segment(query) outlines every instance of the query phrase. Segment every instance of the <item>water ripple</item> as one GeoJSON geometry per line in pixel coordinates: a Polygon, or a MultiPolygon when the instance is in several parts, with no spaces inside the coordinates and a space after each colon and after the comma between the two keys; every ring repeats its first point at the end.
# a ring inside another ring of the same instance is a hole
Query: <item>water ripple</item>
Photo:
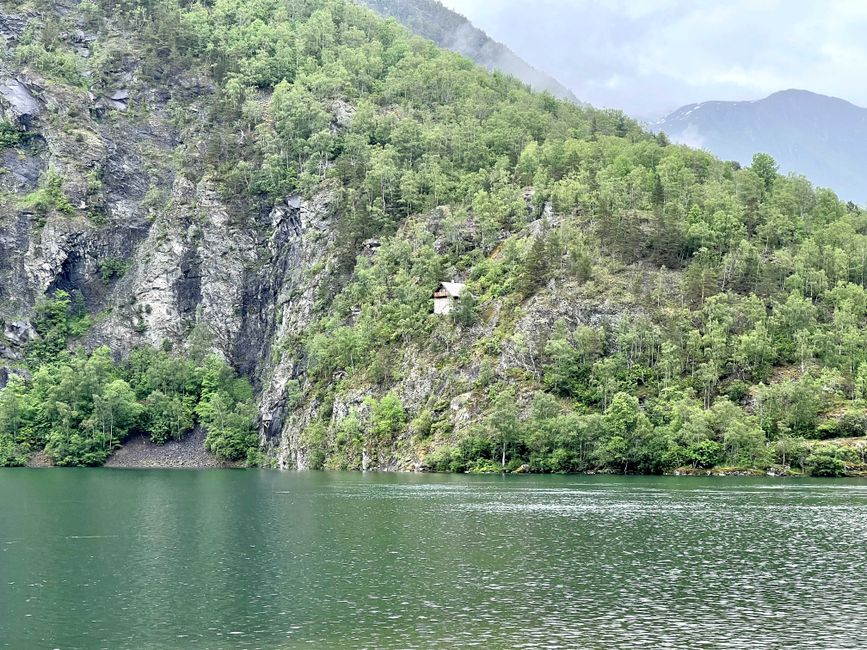
{"type": "Polygon", "coordinates": [[[0,521],[0,647],[127,648],[622,648],[867,648],[867,484],[860,482],[789,481],[756,479],[569,477],[456,477],[256,472],[37,472],[0,473],[0,491],[7,497],[0,521]]]}

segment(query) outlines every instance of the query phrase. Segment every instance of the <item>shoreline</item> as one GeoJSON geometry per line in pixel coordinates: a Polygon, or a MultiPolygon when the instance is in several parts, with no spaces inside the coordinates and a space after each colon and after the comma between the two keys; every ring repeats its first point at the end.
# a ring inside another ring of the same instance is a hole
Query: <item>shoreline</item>
{"type": "MultiPolygon", "coordinates": [[[[542,476],[565,476],[580,477],[587,476],[630,477],[652,477],[739,478],[804,479],[867,479],[867,471],[858,470],[839,476],[817,476],[801,472],[780,472],[760,470],[719,468],[709,469],[680,468],[659,474],[590,472],[553,473],[531,472],[438,472],[411,470],[377,469],[360,470],[300,469],[283,469],[274,467],[248,466],[241,462],[232,463],[220,461],[212,457],[204,462],[192,462],[172,457],[170,453],[166,453],[162,459],[155,455],[140,459],[135,459],[126,455],[119,457],[113,456],[103,465],[82,467],[88,469],[122,469],[155,470],[175,469],[180,470],[264,469],[279,472],[327,472],[369,474],[440,475],[486,476],[490,477],[521,476],[525,477],[542,476]]],[[[70,467],[55,466],[49,462],[40,460],[32,461],[25,466],[0,469],[69,469],[70,467]]],[[[148,442],[148,446],[158,447],[148,442]]]]}
{"type": "MultiPolygon", "coordinates": [[[[238,469],[249,468],[244,461],[221,461],[208,451],[205,446],[206,433],[202,427],[196,427],[188,436],[180,440],[170,440],[161,445],[153,443],[144,435],[135,436],[127,440],[100,466],[112,469],[238,469]]],[[[601,471],[557,473],[564,476],[663,476],[682,477],[686,476],[726,478],[731,477],[775,478],[867,478],[867,465],[850,463],[839,475],[816,475],[786,466],[772,466],[766,469],[730,467],[698,468],[687,466],[678,467],[659,474],[601,471]]],[[[550,473],[530,471],[529,465],[524,465],[513,471],[465,472],[431,472],[425,463],[421,462],[399,468],[394,466],[364,470],[345,470],[366,473],[437,474],[461,474],[499,476],[514,475],[544,475],[550,473]]],[[[24,467],[31,468],[55,468],[53,464],[43,451],[37,451],[24,467]]],[[[286,471],[321,471],[292,468],[286,471]]],[[[259,466],[268,469],[279,469],[275,467],[259,466]]]]}
{"type": "Polygon", "coordinates": [[[192,433],[180,440],[170,440],[159,446],[143,436],[136,436],[127,441],[109,457],[103,467],[112,468],[151,469],[217,469],[238,467],[244,465],[219,460],[205,449],[205,431],[198,426],[192,433]]]}

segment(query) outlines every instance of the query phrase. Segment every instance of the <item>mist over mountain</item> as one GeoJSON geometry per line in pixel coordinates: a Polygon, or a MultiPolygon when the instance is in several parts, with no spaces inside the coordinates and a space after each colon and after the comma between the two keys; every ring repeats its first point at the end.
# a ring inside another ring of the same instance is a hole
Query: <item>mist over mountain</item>
{"type": "Polygon", "coordinates": [[[712,101],[684,106],[652,126],[654,131],[663,131],[676,142],[706,149],[722,158],[748,164],[755,152],[767,152],[776,159],[782,171],[805,175],[818,185],[831,188],[843,199],[862,204],[867,203],[867,181],[864,174],[867,157],[867,110],[841,99],[801,90],[785,90],[758,101],[712,101]]]}
{"type": "Polygon", "coordinates": [[[463,55],[493,71],[499,71],[517,78],[538,91],[547,91],[559,98],[575,102],[579,101],[572,91],[554,78],[526,62],[505,45],[492,39],[483,31],[474,26],[466,17],[445,7],[436,0],[357,0],[362,4],[385,16],[391,16],[418,35],[433,41],[440,46],[463,55]]]}

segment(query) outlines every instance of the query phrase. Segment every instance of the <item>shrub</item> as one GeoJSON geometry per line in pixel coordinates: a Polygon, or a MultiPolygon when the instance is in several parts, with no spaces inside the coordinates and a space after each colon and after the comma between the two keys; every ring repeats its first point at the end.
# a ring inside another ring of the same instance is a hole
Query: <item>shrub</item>
{"type": "Polygon", "coordinates": [[[846,471],[845,463],[839,456],[839,452],[838,448],[830,446],[816,448],[813,452],[806,460],[805,466],[807,470],[812,476],[823,477],[839,477],[845,475],[846,471]]]}

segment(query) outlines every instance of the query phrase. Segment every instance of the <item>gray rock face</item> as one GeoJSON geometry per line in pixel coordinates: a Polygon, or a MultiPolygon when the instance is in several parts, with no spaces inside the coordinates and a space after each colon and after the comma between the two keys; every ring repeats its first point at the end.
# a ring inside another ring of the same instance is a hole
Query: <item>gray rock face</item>
{"type": "MultiPolygon", "coordinates": [[[[245,305],[246,318],[244,331],[234,358],[239,359],[246,354],[241,366],[250,368],[259,360],[270,359],[273,347],[280,342],[305,330],[313,322],[317,293],[328,273],[334,242],[331,206],[334,197],[330,192],[324,191],[307,201],[296,195],[289,197],[284,204],[275,206],[270,214],[271,234],[267,244],[268,259],[245,305]]],[[[301,357],[297,354],[281,354],[274,368],[268,368],[262,376],[262,395],[260,400],[262,419],[260,431],[263,444],[279,447],[278,460],[281,466],[305,467],[306,459],[298,439],[312,416],[311,410],[299,413],[287,413],[287,386],[301,371],[301,357]]]]}
{"type": "Polygon", "coordinates": [[[13,321],[5,323],[4,327],[3,334],[7,341],[19,345],[26,343],[36,338],[37,334],[31,323],[24,321],[13,321]]]}
{"type": "Polygon", "coordinates": [[[44,149],[44,142],[40,139],[30,140],[27,146],[15,149],[0,150],[0,166],[7,171],[4,179],[4,187],[9,191],[24,194],[28,193],[37,187],[40,178],[46,169],[44,156],[40,156],[40,150],[44,149]]]}
{"type": "Polygon", "coordinates": [[[6,108],[3,112],[5,118],[9,121],[18,124],[21,128],[28,129],[40,114],[42,110],[42,106],[27,86],[16,78],[7,76],[0,78],[0,96],[6,108]]]}
{"type": "Polygon", "coordinates": [[[29,15],[12,14],[0,13],[0,34],[7,45],[16,42],[21,36],[27,26],[30,19],[29,15]]]}

